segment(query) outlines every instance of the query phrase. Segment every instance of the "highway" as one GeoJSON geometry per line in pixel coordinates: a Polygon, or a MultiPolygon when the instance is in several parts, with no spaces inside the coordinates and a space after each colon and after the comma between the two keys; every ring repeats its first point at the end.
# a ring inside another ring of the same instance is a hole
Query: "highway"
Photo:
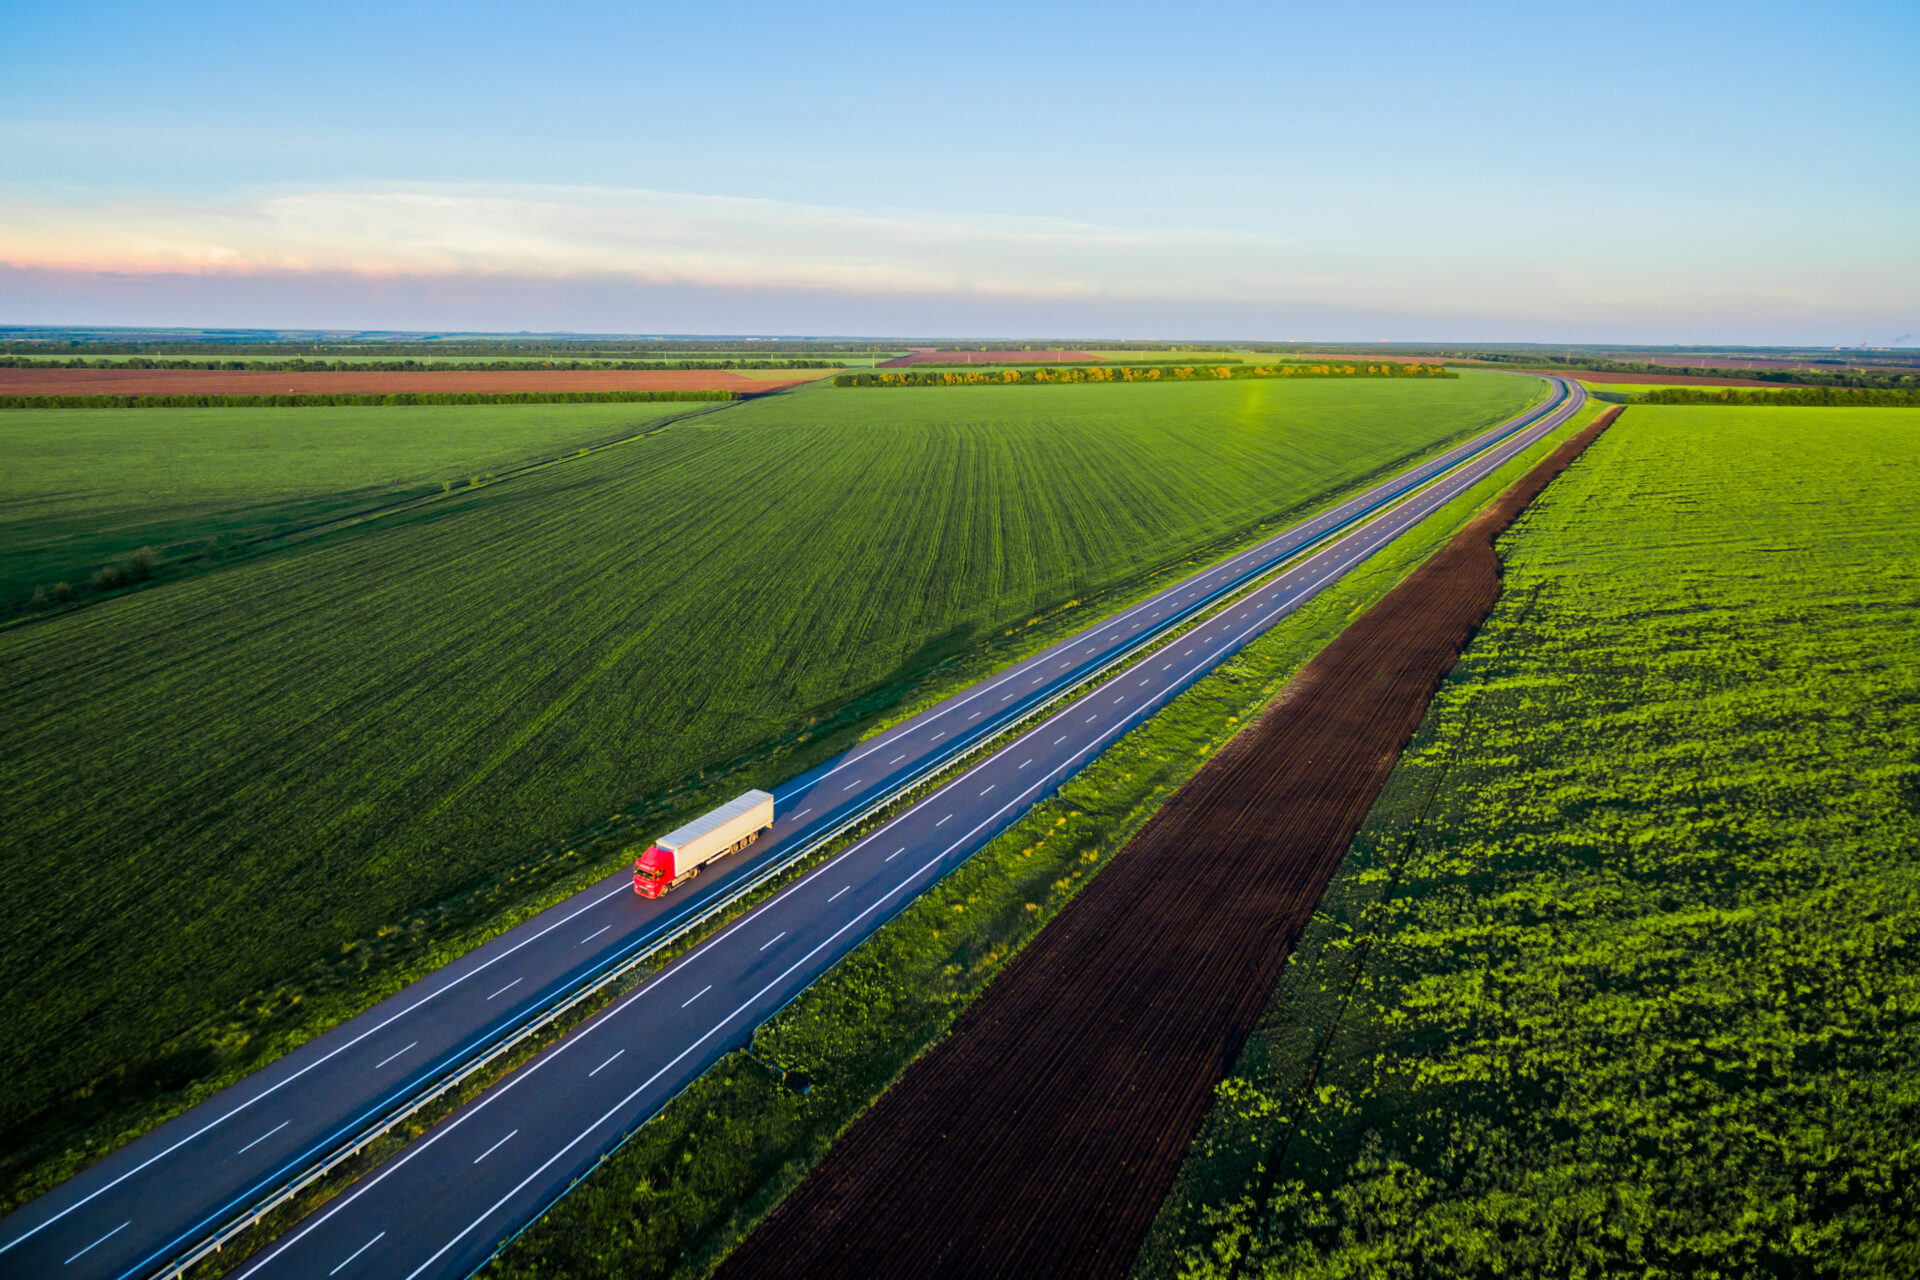
{"type": "Polygon", "coordinates": [[[1171,698],[1412,524],[1574,414],[1585,395],[1557,378],[1547,403],[1189,578],[957,694],[775,790],[778,817],[771,836],[662,900],[638,899],[624,871],[547,910],[143,1137],[0,1222],[0,1273],[121,1278],[153,1274],[465,1068],[588,983],[647,952],[749,885],[1017,723],[1026,723],[880,828],[779,892],[476,1098],[257,1258],[241,1275],[465,1276],[669,1098],[921,892],[1171,698]],[[1319,542],[1312,555],[1083,696],[1063,701],[1065,693],[1319,542]]]}

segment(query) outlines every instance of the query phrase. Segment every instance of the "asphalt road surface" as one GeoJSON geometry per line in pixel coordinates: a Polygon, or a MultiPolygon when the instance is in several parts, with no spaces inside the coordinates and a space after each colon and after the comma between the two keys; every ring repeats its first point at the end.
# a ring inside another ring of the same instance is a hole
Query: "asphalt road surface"
{"type": "Polygon", "coordinates": [[[461,1109],[257,1259],[240,1275],[466,1276],[635,1127],[918,894],[1012,823],[1129,729],[1392,538],[1571,416],[1585,399],[1578,387],[1555,379],[1548,402],[1041,652],[778,788],[773,832],[662,900],[639,899],[625,871],[547,910],[148,1134],[0,1222],[0,1274],[85,1278],[148,1276],[587,981],[657,943],[748,880],[1025,717],[1040,717],[884,826],[773,897],[461,1109]],[[1085,696],[1038,713],[1065,690],[1337,530],[1316,554],[1085,696]],[[1374,514],[1466,458],[1460,471],[1382,515],[1374,514]]]}

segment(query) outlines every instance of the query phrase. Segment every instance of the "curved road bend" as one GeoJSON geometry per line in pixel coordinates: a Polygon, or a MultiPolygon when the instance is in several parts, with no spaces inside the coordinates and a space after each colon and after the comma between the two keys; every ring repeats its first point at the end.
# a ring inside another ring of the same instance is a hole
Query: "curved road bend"
{"type": "Polygon", "coordinates": [[[1333,530],[1358,527],[1150,662],[1040,722],[865,840],[782,892],[468,1105],[262,1259],[277,1274],[329,1274],[357,1248],[352,1275],[466,1274],[620,1138],[902,906],[1165,701],[1392,536],[1573,415],[1585,400],[1578,388],[1555,379],[1549,401],[1395,478],[1189,578],[947,699],[776,790],[778,818],[770,836],[682,890],[658,900],[639,899],[623,871],[539,914],[144,1136],[0,1222],[0,1274],[85,1278],[143,1276],[155,1271],[585,982],[657,942],[771,862],[791,854],[993,734],[1144,639],[1173,627],[1333,530]],[[1364,517],[1471,457],[1471,465],[1386,517],[1361,526],[1364,517]],[[363,1223],[366,1237],[335,1249],[363,1223]],[[481,1133],[487,1149],[464,1150],[481,1133]]]}

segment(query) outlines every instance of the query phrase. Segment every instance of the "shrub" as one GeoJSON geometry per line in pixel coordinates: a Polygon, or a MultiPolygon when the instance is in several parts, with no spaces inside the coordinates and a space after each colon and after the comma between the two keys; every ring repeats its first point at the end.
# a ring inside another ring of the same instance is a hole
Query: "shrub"
{"type": "Polygon", "coordinates": [[[147,580],[151,575],[155,556],[152,548],[143,548],[110,565],[97,570],[91,578],[94,591],[102,592],[120,589],[147,580]]]}

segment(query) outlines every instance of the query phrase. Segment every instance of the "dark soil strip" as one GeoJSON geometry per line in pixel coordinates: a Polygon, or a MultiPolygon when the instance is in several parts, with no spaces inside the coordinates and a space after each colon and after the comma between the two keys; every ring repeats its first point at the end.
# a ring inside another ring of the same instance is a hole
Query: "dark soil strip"
{"type": "Polygon", "coordinates": [[[914,1063],[717,1273],[728,1280],[786,1277],[1120,1277],[1127,1271],[1211,1098],[1269,997],[1289,951],[1441,681],[1501,592],[1494,539],[1619,412],[1616,408],[1564,444],[1310,662],[1274,705],[1192,779],[957,1021],[951,1035],[914,1063]]]}
{"type": "Polygon", "coordinates": [[[1631,372],[1600,372],[1577,369],[1529,369],[1522,372],[1578,379],[1594,384],[1732,386],[1762,388],[1777,388],[1790,385],[1785,383],[1727,376],[1669,375],[1653,371],[1631,372]]]}
{"type": "Polygon", "coordinates": [[[0,369],[0,396],[269,396],[304,395],[487,394],[693,390],[725,390],[748,394],[769,392],[824,378],[834,370],[805,371],[783,379],[759,379],[724,371],[645,370],[505,371],[420,370],[412,371],[302,371],[296,372],[116,369],[0,369]]]}

